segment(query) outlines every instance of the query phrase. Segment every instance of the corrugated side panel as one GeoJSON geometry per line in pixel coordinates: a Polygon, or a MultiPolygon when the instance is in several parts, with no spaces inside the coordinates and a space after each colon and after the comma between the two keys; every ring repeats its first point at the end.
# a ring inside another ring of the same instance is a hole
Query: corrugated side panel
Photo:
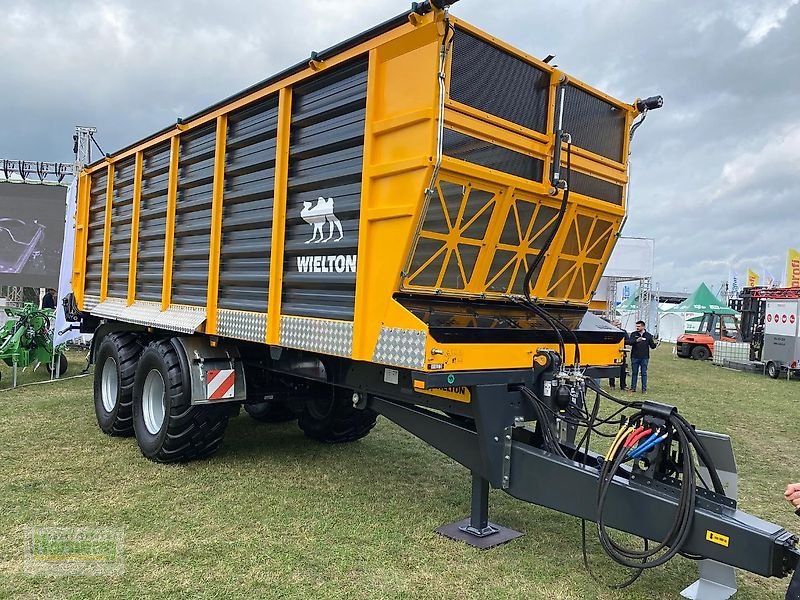
{"type": "Polygon", "coordinates": [[[296,87],[293,93],[282,310],[282,314],[332,319],[353,320],[356,275],[367,82],[367,60],[361,59],[328,71],[305,84],[296,87]]]}
{"type": "Polygon", "coordinates": [[[219,308],[267,313],[268,298],[276,149],[278,110],[277,97],[272,97],[255,105],[236,111],[229,116],[223,208],[218,304],[219,308]]]}
{"type": "Polygon", "coordinates": [[[169,169],[170,147],[168,141],[144,152],[141,202],[137,257],[136,299],[155,302],[161,301],[163,280],[163,268],[166,230],[166,215],[169,169]]]}
{"type": "Polygon", "coordinates": [[[132,226],[134,175],[135,171],[135,157],[131,157],[115,164],[114,186],[112,207],[108,286],[108,297],[127,299],[132,226]]]}
{"type": "Polygon", "coordinates": [[[205,306],[207,297],[213,174],[214,169],[216,124],[214,122],[181,135],[178,188],[176,211],[174,252],[172,282],[172,303],[205,306]]]}
{"type": "Polygon", "coordinates": [[[100,296],[105,221],[106,191],[108,178],[106,170],[102,170],[91,176],[90,202],[89,207],[85,283],[85,295],[100,296]]]}

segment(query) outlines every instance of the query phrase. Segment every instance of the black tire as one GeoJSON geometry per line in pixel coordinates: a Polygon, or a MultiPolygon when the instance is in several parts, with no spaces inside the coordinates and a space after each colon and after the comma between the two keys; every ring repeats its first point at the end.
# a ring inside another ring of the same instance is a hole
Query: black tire
{"type": "Polygon", "coordinates": [[[781,370],[779,365],[773,361],[769,361],[766,366],[766,372],[769,377],[773,379],[778,379],[780,376],[780,372],[781,370]]]}
{"type": "MultiPolygon", "coordinates": [[[[57,373],[56,377],[61,377],[67,372],[68,366],[68,361],[65,355],[63,354],[59,354],[57,368],[56,366],[57,373]]],[[[46,370],[48,374],[51,374],[52,370],[49,362],[46,366],[46,370]]]]}
{"type": "Polygon", "coordinates": [[[244,409],[250,417],[258,421],[266,423],[278,423],[291,421],[296,419],[297,415],[282,401],[274,399],[270,399],[262,402],[244,404],[244,409]]]}
{"type": "Polygon", "coordinates": [[[711,353],[707,347],[701,345],[697,345],[692,348],[691,353],[691,358],[695,360],[705,360],[709,358],[711,353]]]}
{"type": "Polygon", "coordinates": [[[151,343],[143,352],[139,360],[134,381],[133,402],[133,425],[138,445],[143,455],[154,462],[165,463],[182,462],[209,456],[217,451],[223,439],[230,412],[226,405],[191,405],[190,382],[184,380],[180,359],[170,340],[159,340],[151,343]],[[147,410],[144,399],[145,387],[150,374],[157,387],[159,379],[163,387],[160,394],[150,384],[148,394],[161,395],[162,418],[159,425],[155,426],[152,420],[146,422],[145,414],[147,410]]]}
{"type": "Polygon", "coordinates": [[[306,399],[303,409],[297,424],[307,437],[325,443],[340,443],[356,441],[366,436],[376,424],[378,414],[370,409],[359,410],[353,407],[352,398],[352,391],[327,385],[314,388],[310,397],[306,399]]]}
{"type": "Polygon", "coordinates": [[[136,365],[142,350],[141,340],[135,335],[127,333],[111,333],[102,340],[95,356],[94,389],[94,404],[98,425],[103,432],[112,436],[133,436],[133,387],[136,365]],[[103,377],[106,372],[106,388],[104,393],[103,386],[103,377]]]}

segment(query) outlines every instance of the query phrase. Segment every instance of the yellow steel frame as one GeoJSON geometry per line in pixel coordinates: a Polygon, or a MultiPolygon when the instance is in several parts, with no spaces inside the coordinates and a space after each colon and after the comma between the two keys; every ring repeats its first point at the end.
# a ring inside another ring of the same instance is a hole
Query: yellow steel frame
{"type": "Polygon", "coordinates": [[[177,200],[178,174],[180,155],[180,137],[176,135],[171,139],[167,197],[165,242],[161,306],[162,310],[168,309],[171,303],[175,224],[177,200]]]}
{"type": "Polygon", "coordinates": [[[279,340],[284,248],[288,179],[290,138],[292,103],[292,89],[288,87],[280,90],[279,101],[275,167],[275,179],[273,207],[273,225],[270,264],[269,301],[267,321],[266,344],[277,344],[279,340]]]}
{"type": "Polygon", "coordinates": [[[84,297],[86,264],[88,237],[88,220],[91,184],[91,176],[85,172],[78,175],[78,189],[76,203],[76,212],[75,221],[76,233],[73,259],[72,284],[77,304],[80,309],[84,306],[84,297]]]}
{"type": "Polygon", "coordinates": [[[127,303],[129,307],[135,301],[137,269],[138,245],[139,226],[141,202],[143,160],[143,151],[138,151],[135,158],[132,216],[131,231],[131,241],[129,265],[127,303]]]}
{"type": "Polygon", "coordinates": [[[217,313],[219,282],[219,274],[222,226],[223,197],[226,156],[227,128],[227,115],[221,115],[217,118],[216,131],[215,162],[212,189],[212,206],[207,293],[207,308],[206,333],[217,333],[217,313]]]}
{"type": "Polygon", "coordinates": [[[115,171],[113,163],[109,162],[107,166],[107,180],[104,231],[103,253],[100,292],[100,301],[104,301],[107,297],[110,251],[111,228],[115,171]]]}
{"type": "MultiPolygon", "coordinates": [[[[84,295],[90,176],[105,167],[109,170],[101,291],[106,296],[114,162],[136,154],[137,170],[134,209],[137,221],[141,194],[142,151],[167,140],[171,141],[161,309],[170,308],[181,133],[217,121],[209,264],[206,333],[216,333],[227,122],[228,113],[277,93],[279,100],[268,312],[264,342],[275,345],[280,343],[281,302],[293,85],[364,54],[369,55],[367,104],[352,358],[370,361],[382,327],[423,331],[428,327],[392,298],[397,290],[414,288],[417,293],[436,293],[436,289],[409,285],[410,273],[400,274],[417,242],[413,235],[425,212],[424,196],[436,163],[439,51],[445,30],[442,11],[412,16],[407,23],[251,93],[141,143],[85,170],[80,177],[78,224],[75,267],[76,295],[84,295]]],[[[460,290],[441,289],[441,272],[438,277],[439,293],[472,297],[486,295],[493,258],[509,215],[516,215],[515,202],[527,202],[553,210],[561,206],[561,193],[551,197],[549,178],[555,136],[531,130],[445,97],[444,125],[448,128],[544,161],[544,181],[532,181],[444,156],[439,180],[493,192],[492,213],[472,275],[460,290]]],[[[611,252],[625,209],[625,198],[620,206],[572,193],[562,224],[545,258],[531,294],[549,301],[586,305],[611,252]],[[566,243],[575,247],[570,268],[558,267],[566,243]],[[577,220],[587,216],[593,219],[590,229],[583,225],[576,242],[577,220]],[[611,229],[598,245],[593,236],[598,227],[611,229]],[[554,294],[566,286],[566,297],[554,294]]],[[[427,361],[441,362],[447,370],[505,368],[530,365],[534,349],[524,344],[438,344],[429,336],[426,343],[427,361]]],[[[627,165],[574,146],[571,166],[577,171],[623,186],[627,184],[627,165]]],[[[451,16],[452,23],[550,74],[547,132],[553,131],[557,87],[564,73],[451,16]]],[[[580,352],[586,364],[612,364],[616,352],[605,345],[584,345],[580,352]]],[[[625,111],[627,127],[636,113],[635,109],[570,77],[569,82],[625,111]]],[[[515,247],[517,283],[538,250],[520,244],[515,247]]],[[[131,247],[129,303],[135,300],[136,238],[131,247]]],[[[445,236],[449,252],[463,240],[463,227],[445,236]]],[[[524,231],[527,245],[538,233],[524,231]]],[[[493,296],[519,291],[518,285],[493,296]]],[[[627,157],[628,141],[624,140],[623,157],[627,157]]]]}

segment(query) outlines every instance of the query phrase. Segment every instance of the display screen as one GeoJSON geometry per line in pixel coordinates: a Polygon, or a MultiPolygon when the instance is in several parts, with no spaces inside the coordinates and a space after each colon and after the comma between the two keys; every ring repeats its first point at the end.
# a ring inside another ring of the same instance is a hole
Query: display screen
{"type": "Polygon", "coordinates": [[[67,187],[60,185],[17,183],[0,182],[0,285],[36,287],[56,287],[58,283],[63,242],[67,187]]]}

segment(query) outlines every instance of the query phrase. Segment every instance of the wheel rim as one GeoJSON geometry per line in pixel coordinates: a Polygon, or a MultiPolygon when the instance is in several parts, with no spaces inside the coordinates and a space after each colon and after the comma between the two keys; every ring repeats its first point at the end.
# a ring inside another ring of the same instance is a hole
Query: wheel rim
{"type": "Polygon", "coordinates": [[[117,401],[118,384],[119,380],[116,362],[112,357],[108,357],[104,363],[102,368],[101,381],[101,396],[103,407],[107,412],[111,412],[115,408],[117,401]]]}
{"type": "Polygon", "coordinates": [[[163,378],[161,374],[157,369],[153,369],[148,373],[143,387],[142,398],[143,415],[146,428],[149,433],[154,435],[158,433],[163,425],[165,414],[165,386],[163,378]]]}
{"type": "Polygon", "coordinates": [[[334,411],[335,399],[332,393],[327,393],[320,396],[313,396],[307,403],[307,409],[310,416],[316,420],[325,420],[334,411]]]}

